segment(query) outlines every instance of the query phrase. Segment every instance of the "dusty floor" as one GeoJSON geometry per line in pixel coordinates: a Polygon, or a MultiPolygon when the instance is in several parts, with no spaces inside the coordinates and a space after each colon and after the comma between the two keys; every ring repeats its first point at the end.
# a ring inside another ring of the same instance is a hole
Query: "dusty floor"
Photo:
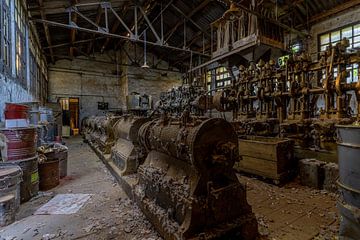
{"type": "MultiPolygon", "coordinates": [[[[69,148],[69,176],[62,180],[60,185],[51,191],[43,193],[29,202],[22,205],[17,216],[18,221],[11,225],[0,230],[0,240],[7,239],[11,240],[28,239],[93,239],[154,240],[161,239],[148,222],[137,207],[129,200],[102,163],[88,145],[82,143],[82,139],[78,137],[66,141],[69,148]],[[76,214],[68,215],[32,215],[38,208],[57,194],[63,193],[88,193],[93,194],[91,199],[76,214]]],[[[304,187],[294,182],[281,187],[274,186],[249,177],[241,177],[241,181],[247,183],[248,193],[248,199],[258,219],[260,231],[263,235],[262,239],[279,240],[336,239],[338,225],[336,209],[336,196],[334,195],[304,187]]]]}
{"type": "Polygon", "coordinates": [[[87,144],[82,143],[81,137],[67,140],[66,143],[69,149],[68,177],[61,181],[61,184],[50,192],[41,193],[38,197],[22,205],[17,216],[18,221],[11,225],[0,230],[0,239],[24,240],[41,239],[90,239],[99,240],[104,239],[145,240],[157,240],[159,237],[137,207],[129,201],[125,194],[115,182],[113,178],[103,164],[93,152],[87,144]],[[32,215],[38,208],[49,200],[54,196],[62,193],[88,193],[93,194],[91,198],[76,214],[68,215],[32,215]]]}

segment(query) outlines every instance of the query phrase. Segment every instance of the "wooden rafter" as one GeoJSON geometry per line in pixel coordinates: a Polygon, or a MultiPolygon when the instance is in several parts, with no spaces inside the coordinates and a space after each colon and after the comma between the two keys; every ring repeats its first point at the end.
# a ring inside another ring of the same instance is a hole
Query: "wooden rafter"
{"type": "MultiPolygon", "coordinates": [[[[195,8],[187,15],[186,14],[186,18],[190,19],[191,17],[208,5],[212,0],[205,0],[195,8]]],[[[180,26],[184,24],[182,23],[184,22],[180,21],[166,34],[165,35],[165,42],[167,42],[180,26]]]]}
{"type": "MultiPolygon", "coordinates": [[[[45,35],[46,40],[49,47],[53,46],[52,45],[51,37],[50,36],[50,32],[47,24],[43,23],[43,24],[45,35]]],[[[45,12],[43,8],[43,0],[38,0],[38,2],[40,9],[40,14],[42,19],[45,20],[46,20],[46,16],[45,12]]],[[[51,62],[54,63],[55,61],[53,50],[52,48],[49,49],[51,60],[51,62]]]]}
{"type": "MultiPolygon", "coordinates": [[[[73,45],[74,41],[75,43],[76,37],[76,31],[75,29],[71,29],[70,34],[70,48],[69,52],[70,58],[72,58],[74,57],[74,53],[75,47],[73,45]]],[[[77,14],[72,14],[71,21],[76,24],[77,22],[77,14]]],[[[70,0],[71,6],[72,6],[78,3],[78,0],[70,0]]]]}
{"type": "MultiPolygon", "coordinates": [[[[97,15],[95,21],[95,22],[98,26],[100,22],[104,11],[103,10],[102,6],[100,4],[97,11],[97,15]]],[[[87,54],[91,54],[90,53],[93,48],[94,42],[95,37],[96,39],[96,34],[93,34],[92,37],[93,40],[89,42],[87,49],[87,54]]]]}

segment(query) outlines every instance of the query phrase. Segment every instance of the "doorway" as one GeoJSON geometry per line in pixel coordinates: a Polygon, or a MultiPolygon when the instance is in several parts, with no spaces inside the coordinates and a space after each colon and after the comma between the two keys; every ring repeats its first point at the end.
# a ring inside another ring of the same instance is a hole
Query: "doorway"
{"type": "Polygon", "coordinates": [[[68,98],[60,98],[59,101],[61,105],[63,114],[63,124],[62,135],[63,137],[67,137],[80,134],[79,133],[79,98],[72,97],[68,98]]]}

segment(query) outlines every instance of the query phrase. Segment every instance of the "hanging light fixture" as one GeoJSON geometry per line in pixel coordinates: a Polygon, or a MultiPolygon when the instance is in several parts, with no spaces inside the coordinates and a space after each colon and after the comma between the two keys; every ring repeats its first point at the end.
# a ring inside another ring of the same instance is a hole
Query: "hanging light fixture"
{"type": "Polygon", "coordinates": [[[147,64],[147,51],[146,46],[147,48],[146,39],[146,30],[145,28],[144,35],[144,64],[140,67],[145,68],[149,68],[149,66],[147,64]]]}

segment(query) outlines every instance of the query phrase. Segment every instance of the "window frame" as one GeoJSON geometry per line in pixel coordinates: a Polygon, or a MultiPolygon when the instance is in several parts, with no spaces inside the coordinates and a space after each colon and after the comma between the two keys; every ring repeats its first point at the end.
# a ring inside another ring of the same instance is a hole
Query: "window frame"
{"type": "MultiPolygon", "coordinates": [[[[343,39],[343,30],[351,27],[351,38],[347,38],[350,42],[350,47],[346,50],[354,50],[354,45],[357,44],[359,45],[356,47],[360,49],[360,30],[355,36],[355,26],[359,26],[360,29],[360,21],[358,21],[353,23],[342,26],[328,31],[318,34],[318,51],[320,52],[325,51],[327,46],[333,45],[339,42],[343,39]],[[338,32],[340,33],[340,37],[338,41],[332,41],[331,37],[332,33],[336,33],[334,32],[338,32]],[[323,36],[327,35],[328,33],[328,39],[329,41],[323,45],[321,40],[323,36]],[[355,38],[359,38],[358,42],[355,42],[355,38]]],[[[349,74],[347,78],[347,83],[357,82],[358,81],[359,73],[359,68],[360,66],[356,64],[348,65],[346,69],[349,74]]],[[[334,73],[335,78],[336,77],[336,73],[334,73]]]]}
{"type": "Polygon", "coordinates": [[[10,44],[12,43],[11,38],[11,20],[10,5],[10,1],[8,0],[0,0],[0,62],[1,72],[8,74],[8,75],[11,74],[11,67],[12,63],[11,50],[12,45],[10,44]],[[7,24],[4,23],[6,22],[7,24]]]}

